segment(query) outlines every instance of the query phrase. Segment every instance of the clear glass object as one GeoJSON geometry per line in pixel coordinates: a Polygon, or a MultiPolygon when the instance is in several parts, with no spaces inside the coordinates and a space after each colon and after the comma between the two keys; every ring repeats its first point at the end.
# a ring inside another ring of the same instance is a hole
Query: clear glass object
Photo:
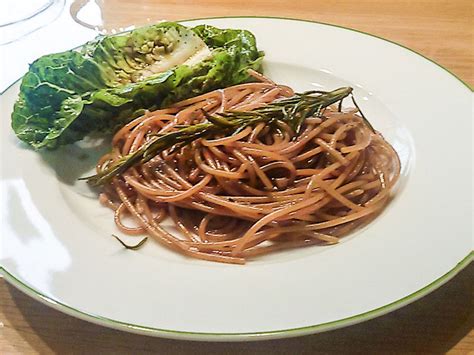
{"type": "Polygon", "coordinates": [[[59,15],[64,8],[65,0],[0,0],[0,45],[10,43],[23,37],[54,21],[59,15]]]}
{"type": "MultiPolygon", "coordinates": [[[[94,30],[101,34],[113,34],[149,24],[156,23],[165,20],[161,11],[160,2],[156,0],[135,0],[131,1],[115,0],[73,0],[69,9],[72,19],[83,26],[94,30]]],[[[178,7],[179,2],[175,2],[178,7]]]]}

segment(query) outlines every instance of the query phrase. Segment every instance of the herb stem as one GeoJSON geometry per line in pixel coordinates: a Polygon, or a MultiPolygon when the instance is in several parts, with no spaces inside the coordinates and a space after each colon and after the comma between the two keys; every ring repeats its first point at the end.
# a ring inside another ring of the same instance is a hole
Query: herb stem
{"type": "Polygon", "coordinates": [[[124,242],[117,236],[113,234],[111,235],[116,239],[127,249],[132,250],[136,250],[140,248],[148,239],[148,237],[145,237],[139,242],[135,245],[129,245],[124,242]]]}
{"type": "Polygon", "coordinates": [[[173,147],[186,145],[197,139],[214,135],[219,133],[234,134],[249,126],[262,122],[269,123],[279,120],[285,122],[298,134],[306,118],[314,116],[321,116],[322,111],[327,107],[338,102],[352,94],[353,89],[349,87],[343,87],[329,92],[323,91],[310,91],[298,93],[291,97],[278,100],[259,108],[249,111],[230,111],[211,115],[204,111],[207,122],[186,126],[181,126],[175,131],[160,135],[156,135],[136,151],[119,159],[109,167],[95,175],[84,178],[92,185],[96,186],[109,182],[114,177],[124,172],[135,165],[145,163],[165,150],[173,147]]]}

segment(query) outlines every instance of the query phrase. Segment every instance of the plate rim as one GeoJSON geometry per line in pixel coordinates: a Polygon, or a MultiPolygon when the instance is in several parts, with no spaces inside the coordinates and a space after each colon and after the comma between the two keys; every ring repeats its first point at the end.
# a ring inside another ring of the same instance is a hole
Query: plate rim
{"type": "Polygon", "coordinates": [[[202,341],[250,341],[295,337],[333,330],[363,322],[386,314],[403,307],[425,296],[445,284],[466,267],[474,260],[474,251],[471,251],[452,269],[440,277],[424,287],[404,297],[393,302],[375,309],[346,318],[319,324],[301,327],[269,331],[231,333],[197,332],[173,330],[138,325],[116,320],[98,315],[87,313],[55,300],[23,282],[0,266],[0,272],[9,283],[32,298],[57,310],[85,321],[115,329],[143,335],[148,335],[172,339],[202,341]]]}
{"type": "MultiPolygon", "coordinates": [[[[9,284],[36,300],[68,315],[106,327],[138,334],[174,339],[205,341],[229,341],[264,340],[300,336],[332,330],[352,325],[378,317],[398,309],[423,297],[440,287],[450,280],[474,260],[474,250],[472,250],[450,270],[424,287],[408,295],[390,303],[363,313],[332,321],[308,326],[268,331],[224,333],[214,332],[197,332],[158,328],[133,324],[85,312],[58,301],[46,295],[22,281],[0,265],[0,273],[9,284]]],[[[191,18],[175,20],[175,22],[181,22],[218,19],[269,19],[302,22],[310,23],[334,27],[370,36],[397,46],[416,54],[447,72],[470,91],[474,92],[470,85],[448,69],[430,58],[410,48],[391,40],[373,34],[349,27],[319,21],[277,16],[214,16],[210,17],[191,18]]],[[[0,92],[0,96],[4,94],[22,79],[22,77],[13,82],[0,92]]],[[[83,45],[71,48],[75,49],[83,45]]]]}
{"type": "MultiPolygon", "coordinates": [[[[227,19],[225,18],[234,19],[243,18],[256,19],[260,18],[267,19],[272,19],[302,22],[312,23],[334,27],[355,32],[379,39],[383,41],[388,42],[418,55],[442,69],[459,81],[469,90],[474,93],[474,88],[449,69],[440,64],[434,60],[417,51],[395,41],[351,27],[334,24],[326,22],[306,19],[302,19],[291,17],[279,16],[245,15],[237,16],[218,16],[202,17],[173,20],[173,22],[182,22],[215,19],[227,19]]],[[[23,76],[16,80],[15,80],[2,91],[0,91],[0,97],[14,85],[23,78],[23,76]]],[[[126,30],[115,33],[118,34],[128,32],[131,30],[126,30]]],[[[69,49],[72,50],[81,47],[81,45],[69,49]]],[[[144,27],[145,25],[138,27],[144,27]]]]}

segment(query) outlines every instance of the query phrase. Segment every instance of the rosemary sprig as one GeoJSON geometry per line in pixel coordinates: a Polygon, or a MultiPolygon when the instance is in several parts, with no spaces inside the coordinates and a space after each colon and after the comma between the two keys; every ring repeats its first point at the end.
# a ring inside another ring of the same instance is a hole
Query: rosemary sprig
{"type": "Polygon", "coordinates": [[[121,243],[126,249],[135,250],[139,249],[148,239],[148,237],[145,237],[139,242],[135,245],[129,245],[124,242],[117,236],[113,234],[111,235],[121,243]]]}
{"type": "Polygon", "coordinates": [[[231,111],[210,115],[204,112],[207,122],[186,126],[181,126],[175,131],[165,134],[156,136],[136,151],[123,157],[106,169],[93,176],[84,178],[92,185],[97,186],[107,183],[114,177],[124,172],[135,165],[145,163],[165,150],[177,146],[183,146],[197,139],[211,136],[218,133],[234,134],[249,126],[262,122],[269,123],[278,120],[286,122],[298,135],[305,119],[314,116],[320,116],[323,109],[340,101],[351,94],[353,89],[349,87],[344,87],[331,91],[310,91],[296,94],[292,97],[279,100],[251,111],[231,111]]]}
{"type": "Polygon", "coordinates": [[[365,116],[362,111],[359,107],[357,103],[353,94],[351,92],[351,96],[350,94],[353,103],[360,114],[362,118],[364,121],[372,131],[373,132],[375,133],[375,129],[374,128],[369,121],[365,116]]]}

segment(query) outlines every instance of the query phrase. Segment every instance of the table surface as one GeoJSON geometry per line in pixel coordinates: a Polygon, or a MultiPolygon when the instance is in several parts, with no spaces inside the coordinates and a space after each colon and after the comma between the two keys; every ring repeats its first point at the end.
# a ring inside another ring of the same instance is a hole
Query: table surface
{"type": "MultiPolygon", "coordinates": [[[[169,354],[202,353],[308,353],[389,352],[404,353],[408,352],[465,354],[474,351],[474,315],[473,294],[474,264],[471,264],[446,285],[412,304],[389,314],[367,322],[339,330],[298,338],[251,343],[198,343],[161,339],[129,334],[94,325],[63,314],[29,298],[0,279],[0,353],[85,353],[112,352],[116,353],[145,352],[161,352],[169,354]]],[[[119,28],[134,24],[138,25],[165,19],[169,20],[213,16],[257,15],[301,18],[344,26],[370,33],[393,41],[410,48],[442,65],[470,86],[474,87],[473,64],[473,5],[471,0],[443,1],[410,1],[406,0],[388,1],[359,0],[305,1],[292,2],[256,0],[249,2],[230,2],[222,0],[192,1],[136,0],[95,0],[101,5],[103,26],[107,28],[119,28]]],[[[79,0],[78,5],[89,0],[79,0]]]]}

